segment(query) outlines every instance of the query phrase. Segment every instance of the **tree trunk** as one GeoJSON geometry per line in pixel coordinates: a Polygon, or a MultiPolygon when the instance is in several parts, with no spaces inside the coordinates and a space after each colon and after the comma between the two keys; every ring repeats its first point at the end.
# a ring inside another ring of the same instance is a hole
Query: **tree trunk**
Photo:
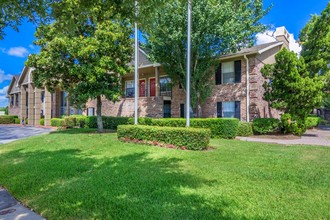
{"type": "Polygon", "coordinates": [[[201,103],[199,102],[201,102],[200,98],[200,94],[198,93],[197,93],[196,108],[196,117],[199,118],[200,118],[202,114],[201,109],[201,103]]]}
{"type": "Polygon", "coordinates": [[[102,105],[101,96],[97,96],[97,106],[96,110],[97,118],[98,131],[99,133],[103,133],[104,132],[102,118],[101,111],[102,105]]]}

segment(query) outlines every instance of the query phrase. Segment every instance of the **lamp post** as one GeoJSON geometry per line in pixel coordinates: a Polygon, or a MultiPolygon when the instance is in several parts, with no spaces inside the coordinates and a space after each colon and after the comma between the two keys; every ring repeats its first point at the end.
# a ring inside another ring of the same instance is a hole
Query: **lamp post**
{"type": "Polygon", "coordinates": [[[137,125],[138,123],[138,77],[139,73],[138,72],[138,54],[139,50],[138,39],[138,25],[137,21],[138,11],[138,3],[139,2],[135,1],[135,40],[135,49],[134,68],[135,69],[134,76],[134,124],[137,125]]]}
{"type": "Polygon", "coordinates": [[[191,4],[191,0],[188,0],[188,25],[187,44],[187,64],[186,83],[186,126],[189,127],[190,125],[190,84],[191,66],[191,10],[192,12],[191,4]]]}

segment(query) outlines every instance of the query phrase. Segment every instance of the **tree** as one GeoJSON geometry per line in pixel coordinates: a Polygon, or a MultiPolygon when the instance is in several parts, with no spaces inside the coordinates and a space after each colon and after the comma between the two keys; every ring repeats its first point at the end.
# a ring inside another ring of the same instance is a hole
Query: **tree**
{"type": "MultiPolygon", "coordinates": [[[[261,0],[250,0],[246,1],[228,0],[221,1],[221,5],[217,0],[197,0],[192,2],[193,13],[192,18],[192,34],[191,85],[191,97],[192,105],[195,110],[198,117],[201,115],[201,106],[212,90],[212,84],[211,79],[214,73],[212,69],[218,62],[216,57],[227,53],[234,52],[243,47],[253,45],[255,34],[264,30],[266,27],[258,22],[268,12],[262,9],[263,5],[261,0]]],[[[150,19],[150,22],[143,27],[147,41],[146,48],[152,60],[162,64],[165,70],[172,79],[174,84],[181,84],[184,89],[186,88],[186,80],[187,20],[187,1],[174,0],[166,3],[164,7],[160,9],[156,8],[154,13],[150,19]]]]}
{"type": "Polygon", "coordinates": [[[51,91],[60,88],[68,92],[71,102],[78,106],[87,102],[88,99],[97,99],[97,119],[99,132],[103,132],[103,126],[101,114],[101,110],[102,104],[101,99],[102,95],[113,102],[117,101],[122,92],[121,85],[121,76],[130,71],[128,64],[131,60],[132,56],[132,41],[130,37],[131,31],[131,25],[115,11],[111,10],[105,2],[101,1],[88,1],[91,3],[86,7],[78,1],[64,0],[53,5],[53,15],[56,19],[52,24],[40,26],[35,34],[38,39],[35,43],[41,47],[40,54],[29,56],[27,65],[35,68],[33,75],[33,82],[38,87],[46,86],[51,91]]]}
{"type": "Polygon", "coordinates": [[[322,11],[321,15],[313,15],[310,20],[307,24],[302,30],[299,36],[302,46],[301,56],[303,56],[305,60],[308,70],[313,74],[324,74],[329,73],[330,67],[330,7],[330,3],[328,3],[327,7],[322,11]]]}
{"type": "Polygon", "coordinates": [[[275,56],[276,64],[268,64],[263,67],[261,71],[263,75],[267,80],[264,84],[265,92],[264,99],[270,103],[273,108],[280,110],[291,115],[293,119],[300,123],[303,128],[305,120],[310,112],[322,102],[322,90],[324,86],[324,77],[316,75],[311,77],[305,65],[304,58],[298,58],[294,52],[290,52],[286,49],[283,49],[275,56]]]}

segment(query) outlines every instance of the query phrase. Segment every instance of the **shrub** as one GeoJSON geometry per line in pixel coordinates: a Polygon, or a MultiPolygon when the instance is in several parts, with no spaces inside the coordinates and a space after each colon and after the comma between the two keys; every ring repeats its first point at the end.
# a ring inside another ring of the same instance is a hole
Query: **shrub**
{"type": "MultiPolygon", "coordinates": [[[[190,122],[190,126],[194,128],[207,128],[211,130],[211,134],[212,138],[221,138],[232,139],[236,137],[239,121],[238,119],[234,118],[193,118],[190,122]]],[[[151,118],[139,118],[139,124],[142,125],[160,126],[173,127],[186,127],[186,119],[180,118],[153,119],[151,118]]],[[[133,124],[135,119],[129,119],[129,124],[133,124]]]]}
{"type": "Polygon", "coordinates": [[[18,116],[14,116],[2,115],[4,116],[0,116],[0,124],[13,124],[15,123],[15,119],[18,119],[18,116]]]}
{"type": "Polygon", "coordinates": [[[178,127],[161,127],[157,126],[129,125],[120,125],[118,127],[117,134],[119,139],[123,138],[136,139],[145,141],[162,142],[160,143],[172,144],[178,147],[184,146],[188,149],[195,150],[201,150],[206,148],[209,144],[211,133],[209,129],[184,128],[178,127]]]}
{"type": "Polygon", "coordinates": [[[280,121],[278,119],[272,118],[257,118],[256,120],[255,118],[252,124],[253,132],[257,134],[268,134],[277,133],[279,130],[280,121]]]}
{"type": "Polygon", "coordinates": [[[72,116],[66,116],[68,117],[64,117],[64,123],[63,125],[67,127],[72,128],[76,126],[77,121],[75,116],[71,117],[72,116]]]}
{"type": "Polygon", "coordinates": [[[290,114],[286,113],[281,115],[281,123],[280,125],[283,133],[288,134],[294,134],[300,136],[306,131],[306,128],[305,121],[298,119],[295,120],[290,114]]]}
{"type": "Polygon", "coordinates": [[[253,134],[252,123],[246,122],[239,122],[237,134],[237,136],[247,137],[252,135],[253,134]]]}
{"type": "Polygon", "coordinates": [[[316,116],[312,116],[314,117],[307,117],[306,121],[305,122],[306,128],[309,129],[315,127],[317,127],[321,121],[321,118],[316,116]]]}
{"type": "Polygon", "coordinates": [[[84,128],[86,124],[86,118],[88,117],[84,116],[80,116],[78,117],[77,115],[76,120],[76,126],[78,126],[80,128],[84,128]]]}
{"type": "Polygon", "coordinates": [[[57,127],[61,127],[64,126],[65,122],[64,124],[64,119],[58,118],[52,118],[51,121],[51,126],[57,127]]]}
{"type": "Polygon", "coordinates": [[[14,123],[16,124],[20,124],[21,122],[19,118],[14,118],[14,123]]]}
{"type": "Polygon", "coordinates": [[[44,126],[44,118],[41,118],[40,121],[40,125],[44,126]]]}
{"type": "MultiPolygon", "coordinates": [[[[102,116],[103,126],[105,129],[109,129],[116,130],[119,124],[120,125],[124,125],[129,124],[129,119],[131,118],[125,117],[116,117],[102,116]]],[[[87,116],[86,121],[86,127],[91,128],[97,128],[97,116],[87,116]]],[[[133,122],[132,125],[134,122],[133,120],[133,122]]]]}

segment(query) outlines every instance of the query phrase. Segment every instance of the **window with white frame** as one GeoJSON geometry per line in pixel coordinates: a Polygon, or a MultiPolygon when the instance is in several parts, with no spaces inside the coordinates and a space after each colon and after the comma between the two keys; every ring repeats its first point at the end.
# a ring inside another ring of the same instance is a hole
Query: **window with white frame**
{"type": "Polygon", "coordinates": [[[167,76],[162,76],[164,77],[160,77],[159,81],[160,87],[160,95],[163,96],[171,96],[172,94],[172,90],[171,79],[167,76]]]}
{"type": "Polygon", "coordinates": [[[235,83],[235,71],[234,62],[225,62],[224,64],[223,62],[221,66],[222,70],[222,82],[225,83],[235,83]]]}
{"type": "Polygon", "coordinates": [[[135,91],[134,84],[134,80],[128,80],[130,81],[126,81],[125,84],[125,96],[128,97],[134,97],[134,89],[135,91]]]}
{"type": "Polygon", "coordinates": [[[223,117],[228,118],[234,118],[235,116],[235,102],[224,102],[222,103],[223,113],[223,117]]]}

